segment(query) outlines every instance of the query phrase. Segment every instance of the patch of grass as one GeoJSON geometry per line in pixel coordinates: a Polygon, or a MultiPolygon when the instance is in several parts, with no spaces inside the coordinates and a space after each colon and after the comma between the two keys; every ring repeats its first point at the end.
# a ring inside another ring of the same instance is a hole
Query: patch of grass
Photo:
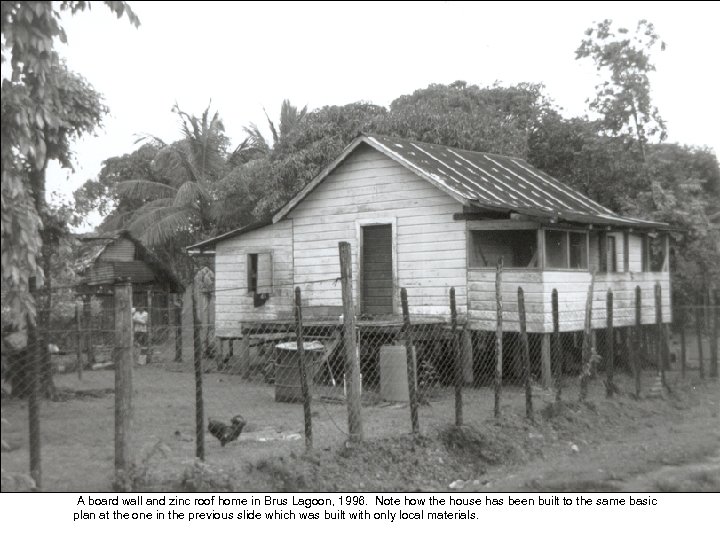
{"type": "Polygon", "coordinates": [[[694,471],[690,473],[684,478],[667,478],[658,480],[654,483],[654,487],[661,492],[720,492],[720,470],[704,470],[702,471],[694,471]]]}
{"type": "Polygon", "coordinates": [[[507,433],[499,430],[486,434],[471,426],[452,426],[440,432],[440,439],[450,453],[466,460],[475,462],[480,461],[493,465],[497,465],[511,461],[521,461],[523,457],[518,445],[507,433]]]}
{"type": "Polygon", "coordinates": [[[308,483],[304,475],[286,463],[284,459],[282,457],[274,459],[261,459],[252,466],[254,470],[259,472],[268,477],[278,491],[291,492],[296,492],[308,489],[308,483]]]}

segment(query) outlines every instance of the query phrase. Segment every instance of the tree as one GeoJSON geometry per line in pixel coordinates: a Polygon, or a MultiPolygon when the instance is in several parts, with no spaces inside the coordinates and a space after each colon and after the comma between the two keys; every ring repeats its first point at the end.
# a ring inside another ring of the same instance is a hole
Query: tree
{"type": "Polygon", "coordinates": [[[552,110],[551,103],[543,94],[543,86],[525,83],[510,87],[494,86],[482,88],[462,81],[457,81],[449,85],[433,84],[410,95],[401,96],[392,102],[389,113],[381,123],[379,131],[385,134],[471,150],[526,157],[528,149],[528,138],[543,117],[552,110]]]}
{"type": "Polygon", "coordinates": [[[160,150],[159,145],[152,141],[142,145],[131,153],[108,158],[102,162],[102,166],[97,178],[88,180],[78,189],[73,193],[74,203],[74,210],[69,217],[72,225],[78,226],[87,220],[90,213],[96,212],[104,219],[99,226],[100,230],[115,230],[125,227],[135,211],[148,201],[124,197],[118,193],[117,187],[121,181],[143,178],[156,182],[167,182],[156,174],[155,160],[160,150]]]}
{"type": "Polygon", "coordinates": [[[145,137],[157,144],[160,149],[154,160],[154,174],[164,181],[153,178],[126,179],[117,185],[118,194],[128,199],[146,201],[140,207],[133,211],[128,226],[129,230],[151,248],[181,237],[190,240],[210,231],[212,226],[211,208],[212,202],[210,188],[223,172],[226,157],[227,139],[224,133],[224,127],[217,111],[211,115],[209,105],[200,117],[188,114],[176,105],[173,109],[180,119],[182,139],[169,145],[157,137],[145,137]]]}
{"type": "MultiPolygon", "coordinates": [[[[60,23],[61,11],[74,13],[90,8],[90,2],[68,1],[60,3],[38,2],[1,2],[2,64],[9,62],[11,77],[2,81],[2,185],[1,196],[2,278],[8,290],[7,300],[20,320],[24,312],[34,316],[34,301],[28,294],[31,276],[43,274],[38,264],[41,255],[43,218],[45,203],[45,169],[50,159],[58,159],[64,166],[70,162],[69,143],[76,135],[91,131],[105,111],[99,105],[98,96],[84,80],[68,72],[62,65],[54,48],[54,39],[66,42],[66,35],[60,23]]],[[[104,2],[119,17],[125,15],[137,26],[139,21],[126,2],[104,2]]]]}
{"type": "Polygon", "coordinates": [[[630,142],[637,142],[643,161],[646,156],[646,147],[649,141],[654,138],[661,142],[666,138],[666,126],[656,107],[652,105],[649,74],[656,69],[651,60],[651,54],[657,47],[663,52],[665,45],[656,32],[653,24],[645,20],[640,20],[633,35],[625,28],[613,29],[613,21],[606,19],[585,31],[586,37],[576,51],[576,59],[590,58],[595,64],[597,69],[603,76],[603,80],[596,88],[597,95],[589,102],[590,109],[600,114],[603,126],[611,135],[622,135],[630,142]]]}
{"type": "Polygon", "coordinates": [[[265,110],[264,111],[272,137],[272,143],[269,143],[256,124],[252,123],[244,127],[247,138],[244,144],[248,144],[245,152],[252,158],[270,155],[272,150],[278,148],[281,144],[287,140],[290,135],[299,125],[307,113],[307,105],[300,110],[287,99],[284,99],[281,105],[279,125],[279,129],[277,129],[265,110]]]}

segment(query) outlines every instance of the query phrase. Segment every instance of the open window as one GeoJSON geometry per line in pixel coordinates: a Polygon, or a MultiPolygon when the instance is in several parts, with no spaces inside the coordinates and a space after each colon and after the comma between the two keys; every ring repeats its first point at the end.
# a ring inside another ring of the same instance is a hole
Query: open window
{"type": "Polygon", "coordinates": [[[587,233],[561,230],[546,230],[544,239],[545,249],[545,267],[551,269],[588,269],[587,233]]]}
{"type": "Polygon", "coordinates": [[[537,230],[475,230],[470,232],[469,263],[471,267],[481,268],[488,267],[495,267],[499,257],[503,257],[503,267],[508,268],[538,268],[537,230]]]}
{"type": "Polygon", "coordinates": [[[656,272],[668,271],[668,238],[667,234],[652,234],[652,233],[647,236],[647,271],[656,272]]]}
{"type": "Polygon", "coordinates": [[[248,294],[257,294],[270,295],[272,292],[273,282],[272,259],[272,254],[268,252],[263,253],[252,253],[247,255],[247,274],[248,294]]]}

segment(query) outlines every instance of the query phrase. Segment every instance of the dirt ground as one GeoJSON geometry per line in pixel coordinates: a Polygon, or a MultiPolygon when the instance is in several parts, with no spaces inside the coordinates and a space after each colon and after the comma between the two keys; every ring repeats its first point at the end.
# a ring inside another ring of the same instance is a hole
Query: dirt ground
{"type": "MultiPolygon", "coordinates": [[[[273,387],[261,382],[249,383],[234,375],[207,373],[204,378],[205,417],[227,420],[240,413],[249,421],[240,439],[223,447],[206,432],[204,464],[194,459],[195,386],[192,372],[169,364],[140,366],[135,370],[134,393],[133,451],[137,465],[124,487],[149,490],[318,491],[510,490],[545,491],[627,490],[632,491],[720,491],[720,387],[716,381],[699,381],[694,371],[683,382],[675,371],[668,376],[673,393],[636,400],[626,392],[611,400],[605,399],[602,381],[593,381],[588,403],[577,403],[577,386],[569,383],[562,406],[554,405],[552,393],[534,387],[535,423],[524,419],[524,395],[519,387],[503,389],[503,416],[498,422],[492,418],[492,392],[485,388],[464,391],[465,427],[453,429],[454,405],[451,389],[442,390],[420,409],[421,436],[411,437],[408,406],[367,400],[363,409],[364,444],[346,445],[346,405],[341,401],[316,398],[313,403],[314,451],[305,454],[302,433],[303,420],[301,404],[275,402],[273,387]]],[[[113,491],[114,401],[112,371],[87,371],[81,382],[71,372],[55,376],[63,400],[41,403],[43,491],[113,491]]],[[[2,399],[3,472],[6,480],[2,489],[23,489],[22,474],[28,472],[27,409],[25,401],[2,399]]],[[[620,375],[617,382],[621,389],[633,388],[630,379],[620,375]]],[[[642,387],[650,390],[656,377],[647,372],[642,387]]]]}

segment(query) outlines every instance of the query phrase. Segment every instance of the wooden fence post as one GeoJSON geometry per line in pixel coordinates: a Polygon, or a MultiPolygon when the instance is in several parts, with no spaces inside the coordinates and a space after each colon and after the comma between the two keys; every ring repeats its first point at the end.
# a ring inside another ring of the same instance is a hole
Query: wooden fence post
{"type": "Polygon", "coordinates": [[[345,366],[346,392],[346,399],[348,414],[348,424],[350,440],[355,442],[363,440],[361,409],[360,367],[356,339],[355,310],[354,305],[352,283],[352,264],[351,247],[348,242],[339,242],[339,253],[341,277],[344,331],[344,344],[346,357],[345,366]]]}
{"type": "MultiPolygon", "coordinates": [[[[295,288],[295,321],[296,339],[301,389],[303,398],[304,424],[305,442],[306,450],[311,450],[313,446],[312,421],[312,414],[311,407],[312,395],[309,386],[308,375],[306,371],[303,337],[301,290],[299,286],[295,288]]],[[[310,373],[313,374],[313,367],[311,364],[310,373]]]]}
{"type": "Polygon", "coordinates": [[[655,304],[656,320],[657,356],[658,367],[662,385],[666,387],[666,382],[665,373],[667,361],[666,354],[668,349],[664,339],[664,334],[662,308],[662,290],[659,282],[655,284],[655,304]]]}
{"type": "Polygon", "coordinates": [[[642,323],[642,294],[641,287],[638,285],[635,290],[635,334],[634,338],[635,344],[635,348],[632,365],[635,383],[635,398],[640,399],[641,387],[642,357],[643,342],[642,323]]]}
{"type": "Polygon", "coordinates": [[[695,305],[695,315],[697,339],[699,370],[699,374],[701,379],[705,378],[703,347],[703,329],[704,325],[702,315],[702,307],[701,305],[702,297],[700,297],[700,301],[695,305]]]}
{"type": "Polygon", "coordinates": [[[612,398],[615,392],[615,387],[613,379],[614,375],[614,347],[615,343],[614,324],[613,312],[614,304],[613,290],[608,288],[606,300],[606,315],[607,337],[607,345],[606,349],[607,353],[606,374],[606,397],[612,398]]]}
{"type": "Polygon", "coordinates": [[[132,408],[133,342],[132,299],[132,284],[128,281],[115,284],[114,289],[115,329],[115,348],[114,352],[115,372],[115,467],[117,475],[127,475],[132,464],[131,446],[133,406],[132,408]]]}
{"type": "Polygon", "coordinates": [[[559,325],[559,299],[557,289],[553,289],[551,298],[552,306],[553,330],[554,341],[553,339],[552,357],[554,358],[556,374],[555,375],[555,398],[556,402],[561,401],[562,384],[562,380],[564,368],[564,355],[563,355],[560,341],[561,339],[559,325]]]}
{"type": "Polygon", "coordinates": [[[175,348],[175,356],[174,358],[175,362],[183,362],[183,345],[182,341],[183,333],[183,298],[181,294],[177,293],[174,296],[174,308],[175,330],[175,338],[174,342],[175,348]]]}
{"type": "Polygon", "coordinates": [[[687,321],[687,317],[686,310],[681,306],[674,304],[676,310],[678,314],[676,321],[679,328],[680,336],[680,348],[681,376],[684,380],[686,376],[686,371],[687,367],[686,364],[687,360],[686,343],[686,330],[685,326],[687,321]]]}
{"type": "Polygon", "coordinates": [[[416,359],[412,332],[412,328],[409,315],[409,311],[406,288],[401,288],[401,302],[404,322],[403,331],[407,354],[407,371],[409,395],[411,418],[412,434],[419,434],[418,402],[417,400],[416,371],[416,359]]]}
{"type": "Polygon", "coordinates": [[[582,360],[583,364],[582,371],[580,378],[580,401],[584,401],[587,397],[589,380],[592,375],[593,367],[592,363],[595,352],[593,346],[592,323],[592,310],[595,272],[593,271],[591,275],[591,280],[588,289],[585,311],[584,327],[582,347],[582,360]]]}
{"type": "Polygon", "coordinates": [[[80,307],[76,299],[75,306],[75,337],[77,364],[76,368],[77,370],[78,379],[82,381],[83,372],[82,349],[82,339],[81,316],[80,307]]]}
{"type": "Polygon", "coordinates": [[[210,312],[211,292],[203,292],[203,300],[204,298],[203,307],[204,312],[203,315],[203,320],[202,324],[204,328],[203,337],[204,341],[203,352],[209,360],[211,357],[210,334],[211,325],[210,322],[210,312]]]}
{"type": "Polygon", "coordinates": [[[712,313],[712,328],[710,345],[711,353],[710,376],[714,378],[718,378],[718,347],[720,308],[719,301],[720,295],[715,288],[714,293],[711,297],[713,301],[711,313],[712,313]]]}
{"type": "Polygon", "coordinates": [[[455,425],[460,427],[463,423],[463,405],[462,398],[463,374],[463,359],[458,346],[457,331],[457,317],[455,288],[451,286],[450,291],[451,332],[453,351],[454,351],[455,383],[455,425]]]}
{"type": "Polygon", "coordinates": [[[91,303],[91,297],[88,293],[83,296],[83,325],[85,332],[85,343],[87,354],[87,361],[89,365],[95,364],[93,345],[92,326],[91,303]]]}
{"type": "Polygon", "coordinates": [[[197,310],[198,306],[196,295],[198,291],[194,283],[192,284],[192,301],[191,306],[192,310],[193,332],[193,353],[195,382],[196,442],[196,457],[201,460],[205,459],[204,442],[204,430],[203,373],[203,348],[200,321],[197,310]]]}
{"type": "Polygon", "coordinates": [[[526,325],[526,315],[523,288],[519,287],[517,292],[518,296],[518,307],[520,331],[520,336],[524,366],[524,379],[526,410],[526,415],[528,419],[533,420],[533,405],[532,400],[531,371],[529,347],[526,325]]]}
{"type": "Polygon", "coordinates": [[[247,324],[242,324],[241,333],[242,336],[240,344],[240,357],[239,361],[241,374],[243,378],[247,379],[250,377],[251,363],[250,329],[247,324]]]}
{"type": "Polygon", "coordinates": [[[495,418],[499,418],[501,413],[500,407],[502,387],[503,357],[503,314],[502,291],[503,258],[499,257],[497,262],[495,283],[496,305],[496,359],[494,383],[494,414],[495,418]]]}
{"type": "Polygon", "coordinates": [[[152,290],[148,290],[146,294],[147,296],[147,332],[146,337],[147,341],[146,348],[146,363],[149,364],[152,362],[153,338],[153,331],[154,329],[152,320],[153,316],[153,294],[152,290]]]}

